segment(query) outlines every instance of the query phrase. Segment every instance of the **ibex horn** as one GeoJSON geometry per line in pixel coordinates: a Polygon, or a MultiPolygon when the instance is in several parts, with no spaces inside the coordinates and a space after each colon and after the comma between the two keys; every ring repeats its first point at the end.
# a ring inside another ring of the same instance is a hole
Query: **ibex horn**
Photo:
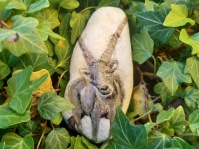
{"type": "Polygon", "coordinates": [[[91,66],[96,60],[95,59],[92,54],[88,49],[84,43],[84,42],[81,36],[80,36],[78,41],[81,49],[84,57],[86,61],[87,65],[91,66]]]}
{"type": "Polygon", "coordinates": [[[115,48],[116,44],[117,41],[120,36],[121,33],[124,27],[127,22],[127,18],[125,17],[118,27],[116,31],[112,36],[110,41],[107,46],[107,48],[101,56],[100,60],[106,63],[109,63],[110,60],[113,52],[115,48]]]}

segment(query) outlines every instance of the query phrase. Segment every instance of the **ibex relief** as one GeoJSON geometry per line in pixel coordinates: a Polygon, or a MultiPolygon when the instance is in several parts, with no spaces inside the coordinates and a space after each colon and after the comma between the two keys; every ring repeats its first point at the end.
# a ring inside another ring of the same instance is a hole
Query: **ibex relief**
{"type": "Polygon", "coordinates": [[[70,80],[66,89],[65,98],[71,101],[76,106],[75,110],[63,112],[63,115],[68,125],[94,142],[99,143],[107,140],[110,136],[109,130],[114,119],[115,111],[117,106],[121,106],[124,112],[127,110],[131,96],[133,85],[133,72],[132,57],[128,24],[127,18],[123,11],[118,8],[110,7],[105,7],[97,10],[90,18],[85,29],[79,38],[74,49],[71,61],[70,70],[70,80]]]}

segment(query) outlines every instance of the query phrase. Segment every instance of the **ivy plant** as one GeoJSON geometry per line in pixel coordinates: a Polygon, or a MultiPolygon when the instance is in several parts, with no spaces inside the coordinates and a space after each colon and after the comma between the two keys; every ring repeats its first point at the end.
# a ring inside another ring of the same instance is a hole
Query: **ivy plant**
{"type": "Polygon", "coordinates": [[[118,149],[122,148],[129,149],[192,149],[199,148],[199,41],[199,1],[195,0],[83,0],[0,0],[0,112],[0,149],[35,149],[43,148],[50,149],[75,149],[79,148],[84,149],[118,149]],[[102,7],[107,6],[118,7],[126,13],[130,30],[130,35],[132,47],[132,55],[134,66],[134,88],[131,101],[127,113],[123,113],[120,107],[117,107],[115,118],[110,131],[111,135],[111,139],[101,144],[94,144],[85,137],[78,134],[69,129],[63,120],[61,111],[73,109],[74,105],[64,99],[64,91],[69,79],[70,68],[70,60],[76,41],[81,34],[93,12],[102,7]]]}

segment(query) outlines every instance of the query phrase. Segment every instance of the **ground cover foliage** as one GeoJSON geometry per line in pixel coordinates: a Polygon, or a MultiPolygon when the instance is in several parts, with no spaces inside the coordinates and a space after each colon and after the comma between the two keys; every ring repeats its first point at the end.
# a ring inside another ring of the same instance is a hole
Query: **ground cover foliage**
{"type": "Polygon", "coordinates": [[[0,31],[0,138],[0,148],[5,149],[37,149],[41,148],[50,149],[78,149],[95,149],[99,148],[104,149],[155,149],[190,149],[199,148],[199,57],[199,4],[198,0],[168,0],[162,1],[156,0],[152,1],[110,0],[8,0],[0,0],[0,18],[1,22],[0,31]],[[62,120],[61,112],[69,109],[73,109],[74,105],[67,101],[63,98],[65,87],[69,79],[69,69],[70,59],[74,45],[77,39],[82,32],[89,18],[93,12],[103,6],[111,6],[118,7],[124,10],[128,18],[130,30],[133,52],[132,56],[135,64],[135,86],[129,108],[126,116],[118,106],[114,122],[111,129],[112,139],[102,144],[94,144],[82,136],[76,134],[68,128],[62,120]]]}

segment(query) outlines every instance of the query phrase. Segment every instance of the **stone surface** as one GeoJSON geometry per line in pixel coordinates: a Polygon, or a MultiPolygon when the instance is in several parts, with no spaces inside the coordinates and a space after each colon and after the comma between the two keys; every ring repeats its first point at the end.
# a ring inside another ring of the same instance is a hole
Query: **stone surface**
{"type": "Polygon", "coordinates": [[[70,71],[70,80],[67,86],[65,94],[65,98],[73,103],[77,107],[73,110],[63,112],[64,118],[68,125],[94,142],[99,143],[107,140],[110,136],[109,130],[114,119],[115,111],[118,105],[122,106],[122,110],[126,112],[130,101],[133,87],[133,69],[131,48],[128,23],[125,13],[121,9],[112,7],[103,7],[94,12],[88,22],[86,27],[76,43],[71,60],[70,71]]]}

